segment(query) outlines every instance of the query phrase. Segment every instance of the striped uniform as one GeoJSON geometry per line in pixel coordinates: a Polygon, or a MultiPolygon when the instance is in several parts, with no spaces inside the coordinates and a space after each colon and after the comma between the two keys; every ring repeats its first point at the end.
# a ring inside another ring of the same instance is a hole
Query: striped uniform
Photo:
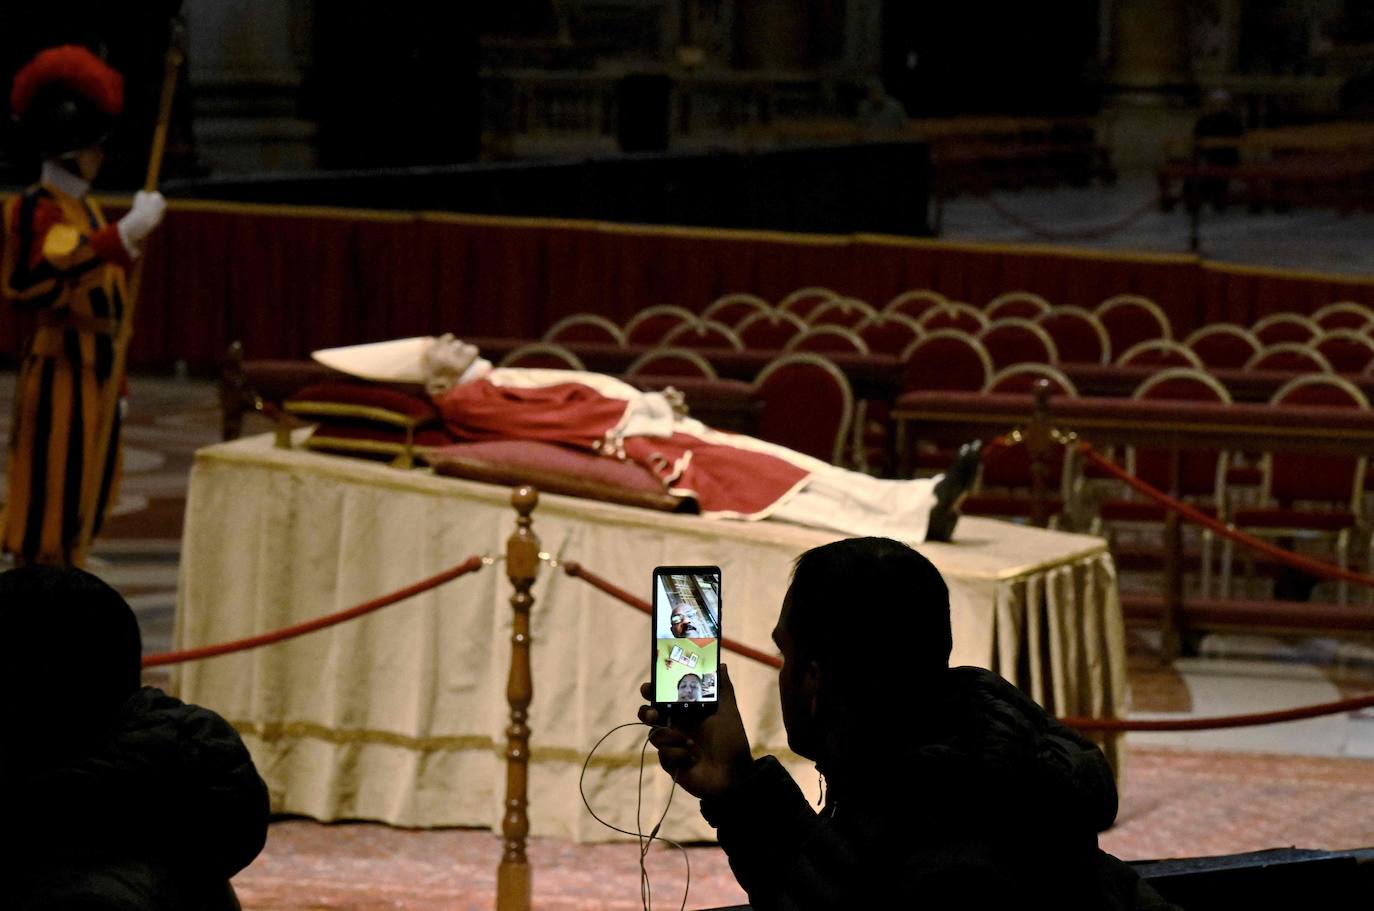
{"type": "Polygon", "coordinates": [[[37,326],[23,353],[19,374],[8,466],[8,500],[3,511],[3,550],[23,561],[80,565],[85,559],[79,543],[84,507],[94,502],[97,531],[119,477],[119,417],[116,412],[106,463],[97,470],[97,439],[113,367],[113,336],[123,315],[128,255],[114,225],[107,225],[97,204],[86,198],[74,198],[47,184],[40,184],[9,200],[5,207],[3,259],[0,263],[0,292],[20,306],[36,311],[37,326]]]}

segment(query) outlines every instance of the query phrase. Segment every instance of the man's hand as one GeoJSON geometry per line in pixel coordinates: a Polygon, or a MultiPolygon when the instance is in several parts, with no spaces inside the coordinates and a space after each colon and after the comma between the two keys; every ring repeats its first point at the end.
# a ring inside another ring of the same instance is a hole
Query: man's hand
{"type": "MultiPolygon", "coordinates": [[[[717,675],[718,710],[690,730],[658,726],[649,739],[658,751],[660,765],[687,791],[698,798],[720,796],[748,774],[753,762],[748,739],[739,714],[727,666],[722,664],[717,675]]],[[[639,719],[646,724],[657,726],[667,723],[652,706],[643,706],[639,712],[639,719]]],[[[651,683],[641,685],[641,695],[652,700],[651,683]]]]}

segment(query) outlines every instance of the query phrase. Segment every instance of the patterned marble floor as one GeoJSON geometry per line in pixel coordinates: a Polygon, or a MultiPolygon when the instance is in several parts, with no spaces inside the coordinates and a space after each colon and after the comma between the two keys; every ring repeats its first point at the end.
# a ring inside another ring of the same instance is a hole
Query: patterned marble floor
{"type": "MultiPolygon", "coordinates": [[[[1286,725],[1189,735],[1132,735],[1119,823],[1102,838],[1103,847],[1128,859],[1235,852],[1284,845],[1334,849],[1374,845],[1374,761],[1374,733],[1374,711],[1286,725]]],[[[235,881],[248,910],[491,908],[500,842],[489,832],[451,830],[419,832],[366,824],[326,825],[293,819],[275,823],[264,854],[235,881]]],[[[187,474],[195,448],[217,440],[218,421],[214,387],[210,382],[136,378],[126,448],[126,477],[118,505],[95,549],[92,569],[125,593],[139,616],[148,652],[169,649],[187,474]]],[[[1374,689],[1374,649],[1324,640],[1287,642],[1259,637],[1207,637],[1197,656],[1163,668],[1156,658],[1151,633],[1141,630],[1130,636],[1132,714],[1147,717],[1227,713],[1321,701],[1374,689]]],[[[624,844],[582,846],[537,839],[532,847],[537,906],[552,909],[639,907],[635,848],[624,844]]],[[[718,848],[693,847],[690,907],[727,905],[743,899],[718,848]]],[[[680,855],[665,849],[650,852],[650,869],[661,906],[678,905],[683,876],[680,855]]],[[[0,415],[7,420],[13,379],[0,377],[0,415]]],[[[148,682],[163,685],[167,677],[157,673],[148,682]]],[[[248,432],[267,429],[250,422],[248,432]]]]}

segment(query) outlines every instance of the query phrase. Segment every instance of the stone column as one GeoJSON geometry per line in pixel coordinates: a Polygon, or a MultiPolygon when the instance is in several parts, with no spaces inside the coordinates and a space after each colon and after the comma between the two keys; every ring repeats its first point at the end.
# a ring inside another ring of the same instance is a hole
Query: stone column
{"type": "Polygon", "coordinates": [[[1106,112],[1110,119],[1114,159],[1119,168],[1131,169],[1153,168],[1163,160],[1165,138],[1190,135],[1194,114],[1194,81],[1189,59],[1188,21],[1183,0],[1104,0],[1101,7],[1108,44],[1106,51],[1109,79],[1106,112]]]}

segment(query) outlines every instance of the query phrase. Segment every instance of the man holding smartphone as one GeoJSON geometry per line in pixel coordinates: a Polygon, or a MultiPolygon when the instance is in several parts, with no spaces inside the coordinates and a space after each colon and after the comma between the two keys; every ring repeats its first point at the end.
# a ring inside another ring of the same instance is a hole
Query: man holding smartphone
{"type": "MultiPolygon", "coordinates": [[[[1164,909],[1172,907],[1126,865],[1098,849],[1096,835],[1113,823],[1118,793],[1103,754],[994,673],[973,667],[948,668],[952,644],[947,586],[933,565],[907,545],[885,538],[854,538],[815,548],[799,557],[773,636],[784,660],[778,678],[789,749],[815,762],[826,783],[825,806],[817,813],[775,757],[753,760],[726,664],[716,674],[717,710],[708,716],[671,717],[651,704],[640,709],[640,721],[658,727],[651,737],[663,768],[697,797],[755,910],[923,906],[1164,909]],[[902,649],[888,648],[884,632],[895,617],[902,617],[902,649]],[[845,622],[834,622],[833,609],[846,604],[845,622]]],[[[653,689],[646,683],[642,694],[653,702],[653,689]]]]}

